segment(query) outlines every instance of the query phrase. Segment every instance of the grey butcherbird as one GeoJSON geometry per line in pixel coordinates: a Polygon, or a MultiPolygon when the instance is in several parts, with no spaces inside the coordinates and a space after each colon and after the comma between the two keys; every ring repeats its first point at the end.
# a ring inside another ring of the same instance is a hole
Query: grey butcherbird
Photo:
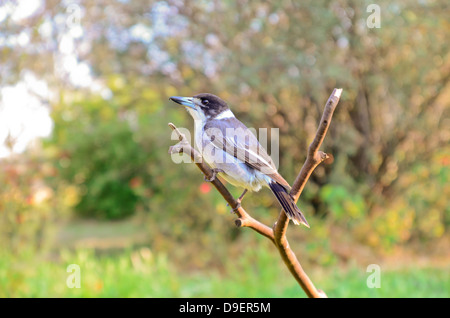
{"type": "Polygon", "coordinates": [[[244,191],[238,200],[239,205],[246,191],[259,191],[262,186],[268,186],[272,191],[283,208],[287,216],[296,224],[302,224],[309,227],[308,223],[300,210],[289,193],[290,187],[288,183],[278,172],[271,158],[260,144],[257,139],[245,125],[236,118],[229,108],[226,102],[213,94],[204,93],[189,97],[171,96],[171,100],[186,107],[195,122],[195,142],[204,159],[213,169],[213,177],[209,181],[213,181],[217,173],[231,184],[244,188],[244,191]]]}

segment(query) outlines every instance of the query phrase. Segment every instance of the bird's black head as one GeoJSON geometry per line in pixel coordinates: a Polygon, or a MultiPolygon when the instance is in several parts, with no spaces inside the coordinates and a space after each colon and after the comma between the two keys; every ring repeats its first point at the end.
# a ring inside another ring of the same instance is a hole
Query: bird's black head
{"type": "Polygon", "coordinates": [[[229,109],[227,103],[217,96],[212,94],[206,93],[202,93],[196,95],[192,97],[183,97],[173,96],[169,99],[181,105],[187,106],[187,109],[195,119],[201,117],[205,118],[210,119],[214,118],[223,112],[229,109]],[[202,116],[198,116],[198,114],[194,114],[200,112],[202,116]]]}
{"type": "Polygon", "coordinates": [[[206,93],[202,93],[194,96],[194,99],[199,99],[201,103],[199,106],[203,111],[206,117],[209,118],[214,118],[221,113],[229,109],[227,103],[217,96],[212,94],[206,93]]]}

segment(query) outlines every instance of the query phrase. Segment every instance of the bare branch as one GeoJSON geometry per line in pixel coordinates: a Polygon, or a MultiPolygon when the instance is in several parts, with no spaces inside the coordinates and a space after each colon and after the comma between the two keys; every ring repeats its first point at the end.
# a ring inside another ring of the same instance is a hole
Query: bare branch
{"type": "MultiPolygon", "coordinates": [[[[219,192],[234,210],[238,217],[235,221],[236,226],[241,227],[249,227],[272,241],[279,251],[280,255],[291,273],[306,293],[308,297],[326,297],[325,293],[315,287],[301,266],[296,256],[290,247],[286,235],[287,227],[290,221],[282,209],[273,228],[271,228],[250,216],[238,203],[219,179],[215,178],[212,183],[219,192]]],[[[310,176],[316,167],[328,157],[326,153],[319,151],[326,134],[331,121],[332,116],[342,93],[342,89],[334,89],[334,90],[327,102],[315,137],[309,147],[306,160],[292,187],[291,194],[296,202],[299,198],[310,176]]],[[[201,156],[187,141],[185,136],[178,130],[174,124],[170,123],[168,124],[177,134],[180,141],[177,145],[170,147],[169,153],[179,153],[183,152],[188,154],[207,178],[211,178],[213,174],[212,170],[203,162],[201,156]]]]}
{"type": "MultiPolygon", "coordinates": [[[[309,147],[307,157],[305,162],[293,185],[290,193],[293,198],[297,202],[310,176],[316,167],[328,157],[326,153],[319,151],[331,121],[332,116],[341,96],[342,89],[334,89],[326,104],[319,126],[314,139],[309,147]]],[[[327,297],[323,291],[317,290],[301,266],[297,258],[290,248],[286,237],[286,233],[289,221],[285,212],[281,209],[278,219],[273,227],[274,231],[275,243],[283,260],[291,273],[295,278],[309,297],[327,297]]]]}

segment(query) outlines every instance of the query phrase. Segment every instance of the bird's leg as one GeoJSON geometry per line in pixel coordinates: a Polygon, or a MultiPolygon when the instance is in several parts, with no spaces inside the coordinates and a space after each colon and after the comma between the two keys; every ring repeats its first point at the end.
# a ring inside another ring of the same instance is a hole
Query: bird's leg
{"type": "Polygon", "coordinates": [[[205,174],[204,179],[204,180],[208,182],[211,182],[215,180],[217,174],[219,173],[223,173],[225,172],[221,169],[217,168],[212,168],[214,169],[210,169],[212,170],[212,174],[211,178],[207,178],[205,174]]]}
{"type": "Polygon", "coordinates": [[[231,210],[231,213],[236,213],[239,208],[241,207],[241,203],[244,196],[248,191],[248,189],[244,189],[243,193],[240,196],[236,201],[237,203],[236,207],[231,210]]]}

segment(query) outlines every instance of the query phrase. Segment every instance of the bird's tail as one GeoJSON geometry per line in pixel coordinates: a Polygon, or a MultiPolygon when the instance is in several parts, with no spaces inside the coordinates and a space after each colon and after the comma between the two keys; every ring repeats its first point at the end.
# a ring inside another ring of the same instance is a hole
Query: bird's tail
{"type": "Polygon", "coordinates": [[[303,214],[297,206],[293,199],[284,187],[275,181],[271,180],[268,184],[270,188],[283,208],[288,218],[292,220],[294,224],[298,225],[302,224],[309,228],[310,227],[306,219],[303,214]]]}

